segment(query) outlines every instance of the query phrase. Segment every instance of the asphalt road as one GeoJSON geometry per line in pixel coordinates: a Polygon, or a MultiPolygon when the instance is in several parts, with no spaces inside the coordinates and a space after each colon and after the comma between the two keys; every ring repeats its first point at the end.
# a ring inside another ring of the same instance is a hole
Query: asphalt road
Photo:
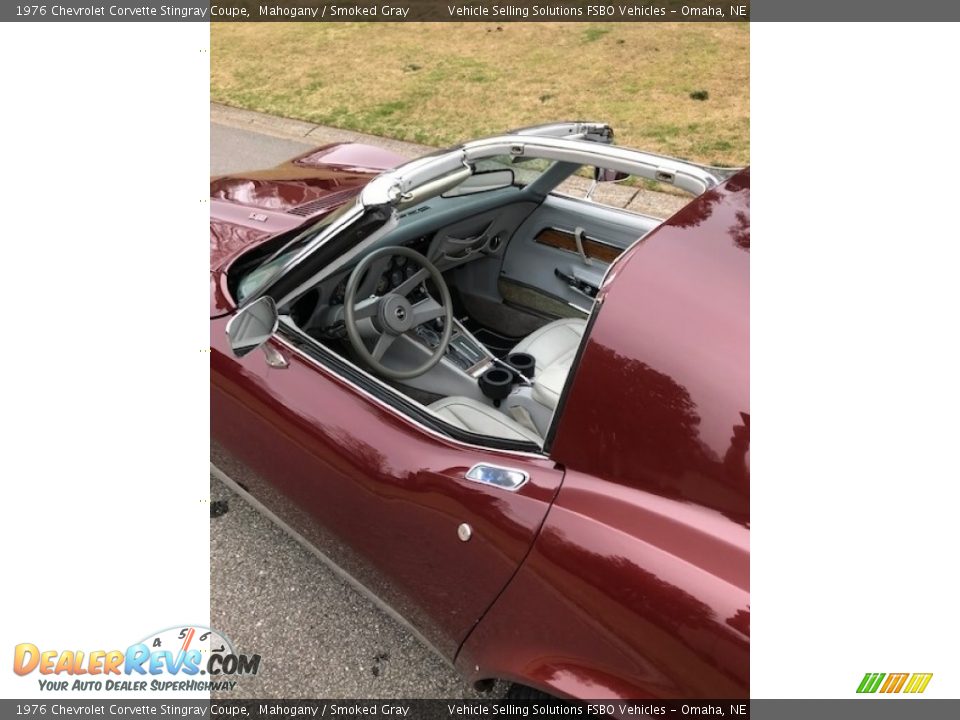
{"type": "MultiPolygon", "coordinates": [[[[372,603],[343,582],[319,560],[217,480],[211,477],[210,582],[212,626],[225,634],[240,651],[262,655],[259,675],[240,680],[236,689],[222,697],[291,698],[443,698],[480,697],[453,670],[372,603]]],[[[211,123],[211,175],[271,166],[314,145],[211,123]]],[[[500,695],[505,688],[498,686],[488,697],[500,695]]]]}
{"type": "Polygon", "coordinates": [[[264,134],[245,129],[241,129],[215,123],[211,123],[211,171],[211,176],[247,170],[270,167],[307,150],[319,143],[305,143],[264,134]]]}

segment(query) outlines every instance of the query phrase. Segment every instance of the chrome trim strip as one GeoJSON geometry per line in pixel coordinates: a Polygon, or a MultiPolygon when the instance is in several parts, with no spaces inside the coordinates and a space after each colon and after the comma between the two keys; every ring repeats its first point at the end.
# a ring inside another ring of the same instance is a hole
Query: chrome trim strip
{"type": "Polygon", "coordinates": [[[497,359],[487,347],[482,343],[458,320],[454,318],[455,327],[458,332],[468,338],[476,347],[484,357],[473,366],[464,372],[474,378],[478,378],[488,368],[494,363],[497,359]]]}
{"type": "Polygon", "coordinates": [[[487,361],[482,361],[473,367],[467,374],[471,376],[472,378],[477,379],[487,371],[497,360],[495,357],[494,359],[487,361]]]}
{"type": "Polygon", "coordinates": [[[478,463],[469,469],[465,475],[465,479],[482,484],[512,492],[516,492],[520,488],[529,480],[529,474],[525,471],[516,468],[512,468],[488,463],[478,463]],[[506,472],[519,474],[521,478],[520,482],[509,486],[498,484],[482,478],[482,469],[499,470],[506,472]]]}
{"type": "Polygon", "coordinates": [[[317,547],[295,530],[219,468],[211,460],[210,472],[246,502],[285,532],[293,539],[319,559],[339,577],[361,595],[370,601],[391,618],[406,629],[409,633],[440,658],[450,667],[455,669],[453,663],[416,628],[397,611],[377,596],[317,547]]]}
{"type": "Polygon", "coordinates": [[[568,138],[518,134],[509,134],[475,140],[439,153],[416,159],[374,178],[361,190],[360,201],[365,206],[395,203],[401,194],[454,170],[464,163],[492,156],[512,154],[581,164],[596,164],[596,159],[601,159],[611,168],[656,181],[665,170],[672,175],[673,185],[696,195],[714,187],[736,171],[724,168],[713,168],[675,158],[607,144],[568,138]]]}
{"type": "MultiPolygon", "coordinates": [[[[546,454],[517,450],[507,450],[472,444],[442,433],[425,425],[382,400],[332,369],[303,352],[280,336],[274,334],[273,339],[289,349],[299,357],[333,375],[369,400],[427,433],[448,442],[454,443],[462,447],[497,454],[506,454],[510,457],[523,457],[539,459],[550,459],[546,454]]],[[[280,323],[308,342],[322,354],[332,354],[330,350],[317,343],[308,335],[303,332],[286,316],[280,316],[280,323]]],[[[344,357],[336,356],[338,360],[347,364],[393,396],[401,396],[399,392],[344,357]]],[[[404,396],[405,400],[416,404],[433,414],[426,406],[404,396]]],[[[436,416],[439,422],[447,424],[442,418],[436,416]]]]}

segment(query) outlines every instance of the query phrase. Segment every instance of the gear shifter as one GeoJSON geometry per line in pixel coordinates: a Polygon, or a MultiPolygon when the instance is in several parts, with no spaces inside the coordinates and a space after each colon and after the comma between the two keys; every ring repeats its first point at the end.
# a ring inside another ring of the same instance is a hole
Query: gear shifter
{"type": "MultiPolygon", "coordinates": [[[[420,338],[429,348],[434,349],[439,345],[440,339],[438,332],[424,324],[416,328],[415,331],[420,338]]],[[[442,331],[442,323],[441,325],[440,331],[442,331]]]]}

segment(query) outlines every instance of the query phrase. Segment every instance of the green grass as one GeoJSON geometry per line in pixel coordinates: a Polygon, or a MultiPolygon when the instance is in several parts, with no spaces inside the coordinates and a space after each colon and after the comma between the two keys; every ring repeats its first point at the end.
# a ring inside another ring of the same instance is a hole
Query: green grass
{"type": "Polygon", "coordinates": [[[603,26],[595,25],[589,27],[583,31],[583,38],[584,42],[594,42],[610,32],[610,30],[603,26]]]}
{"type": "Polygon", "coordinates": [[[749,162],[749,26],[744,23],[507,23],[500,25],[481,23],[217,23],[211,25],[211,97],[215,102],[439,147],[525,125],[565,119],[603,120],[614,126],[620,144],[715,164],[738,165],[749,162]]]}

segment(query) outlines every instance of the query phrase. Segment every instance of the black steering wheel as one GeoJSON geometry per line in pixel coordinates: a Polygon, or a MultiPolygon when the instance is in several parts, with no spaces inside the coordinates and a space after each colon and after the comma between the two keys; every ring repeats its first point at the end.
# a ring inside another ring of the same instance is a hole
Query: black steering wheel
{"type": "Polygon", "coordinates": [[[373,370],[384,376],[396,379],[410,379],[423,374],[436,365],[446,352],[452,333],[452,304],[448,288],[437,268],[422,255],[404,246],[389,246],[372,252],[356,265],[347,282],[343,300],[345,329],[353,349],[373,370]],[[439,343],[425,363],[410,370],[397,370],[382,364],[383,355],[398,337],[414,327],[440,317],[444,318],[443,331],[439,343]],[[357,302],[356,295],[361,280],[372,264],[382,257],[404,256],[421,266],[414,274],[383,296],[374,296],[357,302]],[[429,277],[442,295],[439,303],[429,296],[413,305],[407,296],[429,277]],[[366,319],[377,335],[372,350],[368,350],[357,322],[366,319]]]}

